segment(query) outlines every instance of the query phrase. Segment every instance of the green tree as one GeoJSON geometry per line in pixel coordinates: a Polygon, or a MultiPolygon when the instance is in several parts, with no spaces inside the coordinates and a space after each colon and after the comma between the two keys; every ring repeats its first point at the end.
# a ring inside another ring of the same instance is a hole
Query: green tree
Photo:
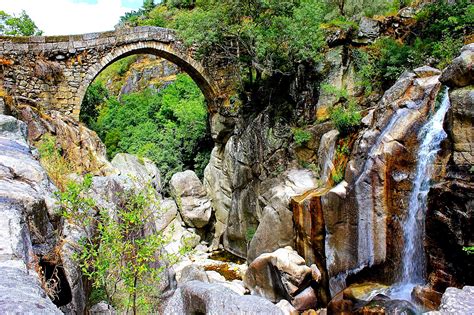
{"type": "Polygon", "coordinates": [[[172,257],[166,255],[163,249],[167,242],[160,232],[156,232],[151,228],[154,224],[154,219],[159,213],[159,203],[153,188],[149,185],[142,189],[129,190],[118,196],[120,201],[114,211],[107,209],[97,209],[95,202],[88,196],[92,182],[92,176],[86,175],[82,183],[69,182],[66,190],[58,195],[63,217],[81,230],[83,236],[79,242],[79,248],[74,257],[78,262],[82,272],[91,282],[95,289],[103,290],[109,303],[113,305],[120,311],[138,313],[153,313],[157,311],[159,293],[157,288],[162,273],[165,268],[164,261],[170,262],[172,257]],[[95,231],[90,227],[96,227],[95,231]]]}
{"type": "Polygon", "coordinates": [[[250,83],[259,82],[262,77],[277,74],[291,74],[294,68],[293,63],[305,59],[317,60],[325,44],[324,37],[320,25],[324,18],[325,6],[323,0],[209,0],[194,1],[178,0],[169,0],[158,6],[148,14],[139,18],[132,16],[122,18],[131,25],[143,25],[142,23],[159,26],[164,26],[176,29],[183,40],[187,45],[196,47],[199,55],[203,57],[209,54],[217,53],[241,66],[241,75],[250,83]]]}
{"type": "Polygon", "coordinates": [[[38,29],[36,25],[24,10],[19,16],[17,16],[8,14],[4,11],[0,11],[0,35],[21,36],[35,36],[42,35],[42,31],[38,29]]]}
{"type": "Polygon", "coordinates": [[[86,125],[90,126],[94,123],[98,116],[101,107],[109,96],[108,90],[105,87],[103,83],[99,81],[95,81],[89,86],[87,91],[84,97],[81,107],[80,117],[80,121],[84,122],[86,125]]]}
{"type": "MultiPolygon", "coordinates": [[[[123,152],[135,154],[149,158],[156,163],[161,172],[165,183],[170,179],[173,173],[187,169],[192,169],[201,177],[209,159],[211,149],[213,145],[209,135],[207,106],[203,95],[199,88],[188,75],[180,74],[175,81],[157,93],[149,90],[122,96],[120,100],[109,98],[104,105],[97,109],[99,113],[96,120],[83,121],[96,131],[107,147],[107,154],[111,159],[116,153],[123,152]]],[[[98,100],[95,85],[92,85],[86,93],[91,96],[84,100],[98,100]]],[[[85,119],[94,115],[84,115],[85,119]]]]}

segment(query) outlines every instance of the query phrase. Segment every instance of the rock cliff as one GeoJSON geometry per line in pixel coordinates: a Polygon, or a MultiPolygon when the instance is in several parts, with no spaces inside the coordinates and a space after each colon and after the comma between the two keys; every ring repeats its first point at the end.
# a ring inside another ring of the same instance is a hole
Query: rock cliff
{"type": "MultiPolygon", "coordinates": [[[[39,273],[41,264],[40,257],[52,250],[56,239],[50,219],[54,217],[54,203],[52,193],[56,188],[49,182],[47,175],[32,153],[26,139],[26,124],[10,116],[0,115],[0,271],[2,275],[0,282],[0,313],[39,313],[62,314],[52,302],[53,295],[47,296],[48,285],[53,286],[56,279],[49,278],[43,273],[39,273]]],[[[56,300],[58,305],[62,301],[56,300]]]]}

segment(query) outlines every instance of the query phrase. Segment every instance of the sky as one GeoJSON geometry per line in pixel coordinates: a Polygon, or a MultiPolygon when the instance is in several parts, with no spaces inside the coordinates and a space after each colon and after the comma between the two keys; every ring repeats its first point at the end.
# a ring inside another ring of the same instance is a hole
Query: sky
{"type": "Polygon", "coordinates": [[[143,5],[143,0],[0,0],[0,9],[10,14],[17,14],[24,10],[44,33],[44,35],[67,35],[106,31],[113,30],[119,19],[125,13],[139,8],[143,5]]]}

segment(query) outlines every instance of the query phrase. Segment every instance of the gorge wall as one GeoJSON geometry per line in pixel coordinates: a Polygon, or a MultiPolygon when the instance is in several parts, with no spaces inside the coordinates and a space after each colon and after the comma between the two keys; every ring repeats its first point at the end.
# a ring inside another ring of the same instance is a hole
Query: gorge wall
{"type": "MultiPolygon", "coordinates": [[[[301,148],[293,141],[291,126],[308,116],[324,113],[333,104],[323,95],[316,96],[313,89],[306,89],[309,76],[297,77],[292,85],[295,98],[288,102],[274,100],[258,112],[247,114],[245,109],[234,118],[216,119],[211,122],[219,134],[205,176],[205,182],[216,212],[215,245],[221,237],[225,249],[250,261],[259,255],[287,245],[295,247],[309,264],[316,263],[321,270],[325,270],[333,294],[344,287],[347,281],[373,280],[389,284],[398,280],[403,246],[403,223],[406,216],[416,165],[416,154],[420,141],[417,136],[421,127],[433,113],[441,96],[442,82],[453,88],[449,91],[452,105],[447,116],[445,129],[451,137],[443,143],[437,162],[433,188],[430,192],[426,231],[427,235],[424,245],[429,257],[430,281],[441,292],[448,286],[472,283],[472,257],[461,249],[472,244],[472,170],[472,92],[472,44],[463,48],[462,56],[443,72],[429,67],[422,67],[403,74],[377,103],[366,103],[362,128],[355,134],[343,181],[335,186],[329,179],[337,159],[335,152],[337,143],[341,139],[331,122],[311,124],[305,128],[311,132],[311,140],[301,148]],[[449,79],[453,72],[468,79],[449,79]]],[[[342,47],[336,47],[326,54],[326,63],[331,65],[330,72],[313,74],[313,78],[319,78],[337,86],[354,87],[350,59],[343,61],[342,47]]]]}
{"type": "MultiPolygon", "coordinates": [[[[429,193],[424,248],[427,254],[429,284],[436,292],[442,292],[449,286],[460,286],[473,282],[474,260],[462,248],[473,245],[473,180],[472,167],[474,163],[473,130],[474,76],[473,72],[474,44],[466,45],[457,59],[443,71],[429,67],[422,67],[403,73],[394,85],[385,92],[365,97],[358,86],[350,45],[340,45],[337,37],[319,65],[300,64],[296,75],[285,82],[269,82],[263,96],[237,109],[230,105],[210,114],[211,131],[215,146],[204,175],[203,188],[196,176],[189,176],[195,184],[190,191],[199,186],[199,196],[205,204],[205,222],[191,223],[185,228],[174,202],[174,213],[168,223],[175,222],[198,242],[209,241],[212,249],[224,248],[250,263],[263,253],[270,253],[287,246],[295,248],[309,266],[315,264],[321,272],[317,293],[321,305],[325,305],[331,297],[350,283],[370,280],[390,284],[398,280],[403,246],[403,228],[416,167],[416,153],[420,143],[419,130],[436,110],[444,85],[448,86],[452,105],[445,120],[445,129],[448,135],[437,158],[432,188],[429,193]],[[342,134],[328,117],[330,111],[339,100],[322,88],[324,84],[346,89],[350,97],[358,100],[363,116],[361,126],[349,134],[342,134]],[[298,142],[294,134],[299,128],[311,135],[308,141],[298,142]],[[342,165],[342,179],[336,182],[334,174],[342,165]]],[[[105,191],[122,180],[105,156],[105,148],[96,135],[82,125],[52,109],[47,115],[24,104],[14,108],[14,113],[28,124],[28,136],[31,141],[37,140],[46,133],[56,134],[72,158],[81,162],[82,169],[105,177],[96,179],[105,191]]],[[[47,202],[34,191],[34,203],[15,210],[18,230],[29,220],[29,207],[37,207],[49,223],[47,202]]],[[[81,278],[70,263],[66,274],[69,282],[74,283],[72,303],[76,310],[85,309],[81,278]]],[[[24,172],[7,166],[0,179],[8,184],[24,172]]],[[[25,141],[24,149],[7,143],[5,152],[21,151],[30,159],[29,149],[25,141]]],[[[125,86],[124,94],[140,84],[139,75],[134,75],[125,86]]],[[[357,37],[359,44],[374,37],[370,31],[357,37]]],[[[16,254],[17,263],[23,272],[26,257],[16,254]]],[[[49,240],[37,241],[34,236],[25,236],[26,242],[42,244],[49,240]]],[[[38,183],[49,185],[42,171],[38,171],[38,183]]],[[[50,224],[38,227],[38,222],[32,222],[30,229],[50,229],[50,224]]],[[[10,261],[11,252],[6,254],[4,261],[10,261]]],[[[166,69],[162,72],[173,73],[175,69],[166,69]]],[[[35,87],[25,86],[22,93],[35,87]]],[[[2,211],[10,212],[2,203],[2,211]]],[[[39,163],[30,161],[33,168],[39,163]]],[[[25,132],[22,124],[18,129],[25,132]]],[[[48,197],[52,194],[48,186],[48,197]]]]}

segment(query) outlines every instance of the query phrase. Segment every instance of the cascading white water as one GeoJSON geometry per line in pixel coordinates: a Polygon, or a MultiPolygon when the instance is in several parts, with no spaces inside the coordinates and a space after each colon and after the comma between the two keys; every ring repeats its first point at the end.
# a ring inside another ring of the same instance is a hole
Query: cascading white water
{"type": "Polygon", "coordinates": [[[450,106],[447,88],[443,96],[441,104],[435,113],[421,129],[418,136],[421,142],[418,152],[417,159],[417,164],[413,188],[410,197],[407,217],[403,225],[404,231],[404,247],[402,259],[402,271],[400,277],[399,283],[394,286],[390,295],[394,298],[409,300],[411,299],[411,291],[415,286],[424,282],[426,267],[423,243],[424,227],[427,197],[430,187],[430,182],[432,174],[434,161],[440,148],[440,144],[447,136],[443,128],[443,124],[444,118],[450,106]]]}

